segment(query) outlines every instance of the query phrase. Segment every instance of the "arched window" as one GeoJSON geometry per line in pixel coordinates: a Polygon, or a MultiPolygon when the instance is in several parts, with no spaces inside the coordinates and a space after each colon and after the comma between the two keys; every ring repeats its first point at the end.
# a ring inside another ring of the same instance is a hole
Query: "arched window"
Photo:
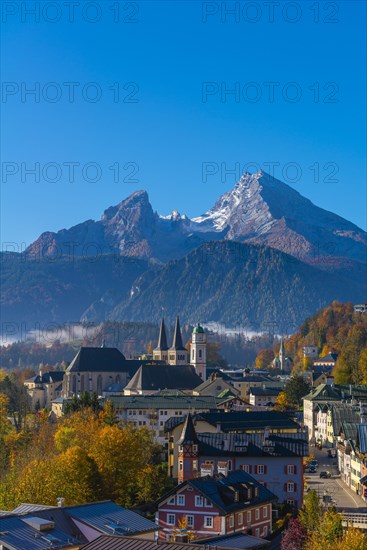
{"type": "Polygon", "coordinates": [[[202,358],[202,351],[203,350],[199,349],[199,358],[202,358]]]}
{"type": "Polygon", "coordinates": [[[75,394],[77,393],[77,378],[75,374],[74,374],[72,378],[72,393],[75,394]]]}
{"type": "Polygon", "coordinates": [[[195,357],[195,349],[192,349],[192,358],[194,361],[195,357]]]}
{"type": "Polygon", "coordinates": [[[80,387],[80,391],[83,392],[85,388],[85,378],[84,373],[82,376],[81,374],[80,387]]]}
{"type": "Polygon", "coordinates": [[[97,394],[99,397],[102,393],[102,375],[98,375],[97,380],[97,394]]]}

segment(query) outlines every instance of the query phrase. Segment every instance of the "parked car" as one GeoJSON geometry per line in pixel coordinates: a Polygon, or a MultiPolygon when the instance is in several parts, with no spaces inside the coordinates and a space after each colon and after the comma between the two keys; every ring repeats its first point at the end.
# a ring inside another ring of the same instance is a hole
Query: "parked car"
{"type": "Polygon", "coordinates": [[[327,503],[331,503],[332,501],[332,497],[329,495],[323,495],[323,502],[327,503]]]}
{"type": "Polygon", "coordinates": [[[306,472],[309,473],[315,473],[317,470],[316,466],[312,465],[314,466],[309,466],[306,468],[306,472]]]}
{"type": "Polygon", "coordinates": [[[328,471],[321,471],[320,474],[320,478],[331,478],[331,473],[328,471]]]}
{"type": "Polygon", "coordinates": [[[309,464],[309,466],[319,467],[318,466],[318,461],[316,459],[312,460],[309,464]]]}

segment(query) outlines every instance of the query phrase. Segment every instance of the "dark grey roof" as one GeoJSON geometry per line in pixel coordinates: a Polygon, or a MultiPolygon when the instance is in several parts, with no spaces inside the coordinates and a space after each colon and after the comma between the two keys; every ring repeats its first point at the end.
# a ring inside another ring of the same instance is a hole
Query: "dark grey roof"
{"type": "Polygon", "coordinates": [[[40,376],[41,375],[36,375],[26,380],[26,382],[33,382],[38,384],[45,383],[45,384],[49,383],[62,382],[64,377],[65,373],[64,371],[50,371],[44,373],[40,376]]]}
{"type": "Polygon", "coordinates": [[[188,414],[186,418],[180,439],[178,440],[178,444],[181,445],[185,445],[183,444],[189,445],[198,444],[199,442],[198,438],[196,434],[195,428],[193,423],[191,414],[188,414]]]}
{"type": "Polygon", "coordinates": [[[278,501],[277,497],[270,491],[250,475],[241,470],[237,470],[230,472],[225,476],[221,474],[217,474],[213,476],[207,476],[188,480],[182,483],[159,499],[158,503],[164,500],[171,494],[175,493],[187,484],[194,488],[203,495],[217,507],[223,516],[234,511],[264,503],[278,501]],[[251,496],[247,495],[250,488],[251,496]]]}
{"type": "Polygon", "coordinates": [[[157,530],[156,524],[135,512],[124,508],[111,501],[107,501],[88,504],[87,505],[69,506],[65,508],[67,514],[71,517],[79,520],[104,534],[115,534],[124,535],[148,532],[157,530]]]}
{"type": "Polygon", "coordinates": [[[338,435],[343,422],[357,423],[361,420],[358,415],[352,407],[345,404],[339,403],[335,404],[335,403],[331,405],[330,410],[331,420],[333,428],[333,433],[338,435]]]}
{"type": "Polygon", "coordinates": [[[158,365],[144,365],[140,367],[125,389],[132,391],[156,391],[162,389],[176,389],[180,390],[187,389],[194,389],[203,381],[197,374],[193,365],[172,365],[160,364],[158,365]]]}
{"type": "Polygon", "coordinates": [[[343,422],[340,427],[338,434],[343,433],[346,440],[351,440],[355,442],[357,438],[358,428],[358,423],[354,422],[343,422]]]}
{"type": "Polygon", "coordinates": [[[55,506],[40,505],[36,504],[22,503],[16,508],[12,511],[12,514],[24,514],[37,511],[53,508],[55,508],[55,506]]]}
{"type": "Polygon", "coordinates": [[[211,541],[218,549],[225,548],[245,549],[249,550],[269,545],[269,541],[241,533],[236,535],[219,537],[198,540],[188,545],[187,543],[174,543],[162,541],[154,541],[129,537],[120,537],[103,535],[83,547],[83,550],[157,550],[157,546],[161,550],[203,550],[203,545],[211,545],[211,541]]]}
{"type": "Polygon", "coordinates": [[[359,424],[358,427],[358,435],[359,449],[362,454],[367,454],[367,424],[359,424]]]}
{"type": "Polygon", "coordinates": [[[179,318],[177,315],[175,326],[173,340],[172,345],[170,349],[178,351],[182,350],[183,351],[187,351],[182,342],[182,338],[179,320],[179,318]]]}
{"type": "Polygon", "coordinates": [[[264,387],[266,388],[260,387],[253,387],[250,389],[250,393],[255,396],[278,396],[279,394],[282,390],[281,388],[270,388],[264,387]]]}
{"type": "Polygon", "coordinates": [[[306,429],[297,433],[277,434],[270,434],[267,438],[268,444],[264,446],[264,433],[237,434],[231,433],[198,433],[197,437],[199,441],[199,456],[204,457],[219,456],[226,457],[235,455],[252,457],[256,456],[291,457],[297,456],[301,457],[308,456],[308,434],[306,429]]]}
{"type": "Polygon", "coordinates": [[[259,375],[254,375],[248,374],[250,375],[247,375],[242,378],[237,379],[233,379],[233,381],[242,382],[253,383],[266,382],[270,380],[270,378],[265,376],[259,375]]]}
{"type": "Polygon", "coordinates": [[[197,540],[196,543],[202,545],[210,547],[213,546],[219,548],[226,548],[240,550],[247,550],[258,549],[270,545],[270,541],[257,537],[242,533],[237,534],[229,535],[224,535],[216,537],[211,537],[203,539],[197,540]]]}
{"type": "Polygon", "coordinates": [[[167,395],[163,392],[159,392],[159,393],[151,395],[112,396],[108,398],[114,405],[118,409],[136,408],[137,409],[183,409],[195,411],[196,410],[216,410],[219,403],[223,402],[222,398],[210,396],[200,396],[184,395],[181,393],[167,395]]]}
{"type": "Polygon", "coordinates": [[[117,348],[99,347],[82,347],[77,354],[67,369],[67,372],[126,372],[131,376],[133,376],[141,365],[153,364],[155,365],[163,363],[159,361],[143,360],[127,360],[124,356],[117,348]]]}
{"type": "Polygon", "coordinates": [[[341,401],[341,397],[337,390],[326,384],[320,384],[317,388],[313,388],[310,393],[306,395],[303,399],[311,401],[323,401],[327,402],[331,400],[334,401],[341,401]]]}
{"type": "MultiPolygon", "coordinates": [[[[41,532],[25,522],[24,520],[31,516],[23,515],[13,515],[9,516],[4,516],[0,517],[0,546],[2,545],[6,548],[12,550],[44,550],[47,548],[75,548],[80,542],[67,531],[62,531],[56,524],[56,528],[41,532]]],[[[40,513],[37,512],[31,515],[39,517],[40,513]]]]}
{"type": "MultiPolygon", "coordinates": [[[[194,420],[203,420],[214,426],[219,426],[222,432],[242,432],[248,430],[263,429],[268,427],[272,429],[288,429],[299,430],[299,425],[283,413],[276,411],[237,411],[229,412],[220,411],[209,413],[199,413],[193,416],[194,420]]],[[[167,421],[165,427],[166,430],[184,422],[184,418],[173,418],[171,423],[167,421]]]]}
{"type": "Polygon", "coordinates": [[[72,371],[83,372],[125,372],[127,362],[124,356],[117,348],[97,347],[81,347],[77,354],[67,369],[68,372],[72,371]]]}
{"type": "Polygon", "coordinates": [[[160,329],[158,342],[157,346],[154,350],[164,351],[168,350],[168,346],[167,341],[164,319],[162,318],[160,329]]]}

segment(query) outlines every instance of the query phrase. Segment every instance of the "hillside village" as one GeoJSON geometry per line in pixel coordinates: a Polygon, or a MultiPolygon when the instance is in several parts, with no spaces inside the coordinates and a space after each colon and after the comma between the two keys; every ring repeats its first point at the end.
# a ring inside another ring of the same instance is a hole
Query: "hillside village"
{"type": "MultiPolygon", "coordinates": [[[[293,361],[286,353],[283,339],[269,369],[207,368],[207,332],[200,323],[194,327],[188,349],[183,344],[180,321],[177,316],[172,342],[168,342],[165,323],[162,318],[156,344],[151,354],[129,360],[118,350],[102,343],[100,347],[81,347],[66,370],[42,371],[23,382],[30,407],[37,420],[36,433],[51,430],[56,442],[65,440],[68,430],[83,430],[80,420],[88,409],[92,426],[99,430],[106,424],[112,430],[148,433],[152,464],[149,468],[156,481],[144,506],[138,497],[131,511],[131,498],[116,488],[97,493],[112,498],[98,503],[74,501],[72,496],[19,490],[19,495],[29,495],[33,502],[16,502],[14,509],[0,511],[0,543],[4,549],[42,548],[43,541],[60,548],[124,548],[128,538],[137,550],[146,548],[149,540],[172,544],[172,550],[183,544],[238,548],[270,548],[285,514],[296,515],[310,494],[316,493],[323,503],[344,511],[345,522],[359,529],[367,528],[367,386],[363,384],[336,384],[333,375],[338,355],[332,351],[320,357],[318,345],[306,345],[303,349],[307,370],[292,373],[293,361]],[[113,503],[114,489],[118,503],[113,503]],[[100,546],[92,545],[100,539],[100,546]]],[[[9,448],[9,434],[3,439],[10,451],[4,455],[12,472],[17,444],[9,448]]],[[[143,463],[136,482],[141,483],[147,474],[143,463]]],[[[62,445],[68,454],[75,448],[65,441],[62,445]]],[[[10,424],[4,433],[11,433],[10,424]]]]}

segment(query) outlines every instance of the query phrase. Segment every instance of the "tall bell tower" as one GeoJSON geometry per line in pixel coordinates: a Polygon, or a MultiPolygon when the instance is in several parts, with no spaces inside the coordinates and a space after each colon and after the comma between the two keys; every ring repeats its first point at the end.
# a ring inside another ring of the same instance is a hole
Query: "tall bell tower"
{"type": "Polygon", "coordinates": [[[190,346],[190,364],[194,366],[198,375],[205,381],[206,379],[206,335],[202,326],[198,323],[194,328],[192,335],[192,342],[190,346]]]}

